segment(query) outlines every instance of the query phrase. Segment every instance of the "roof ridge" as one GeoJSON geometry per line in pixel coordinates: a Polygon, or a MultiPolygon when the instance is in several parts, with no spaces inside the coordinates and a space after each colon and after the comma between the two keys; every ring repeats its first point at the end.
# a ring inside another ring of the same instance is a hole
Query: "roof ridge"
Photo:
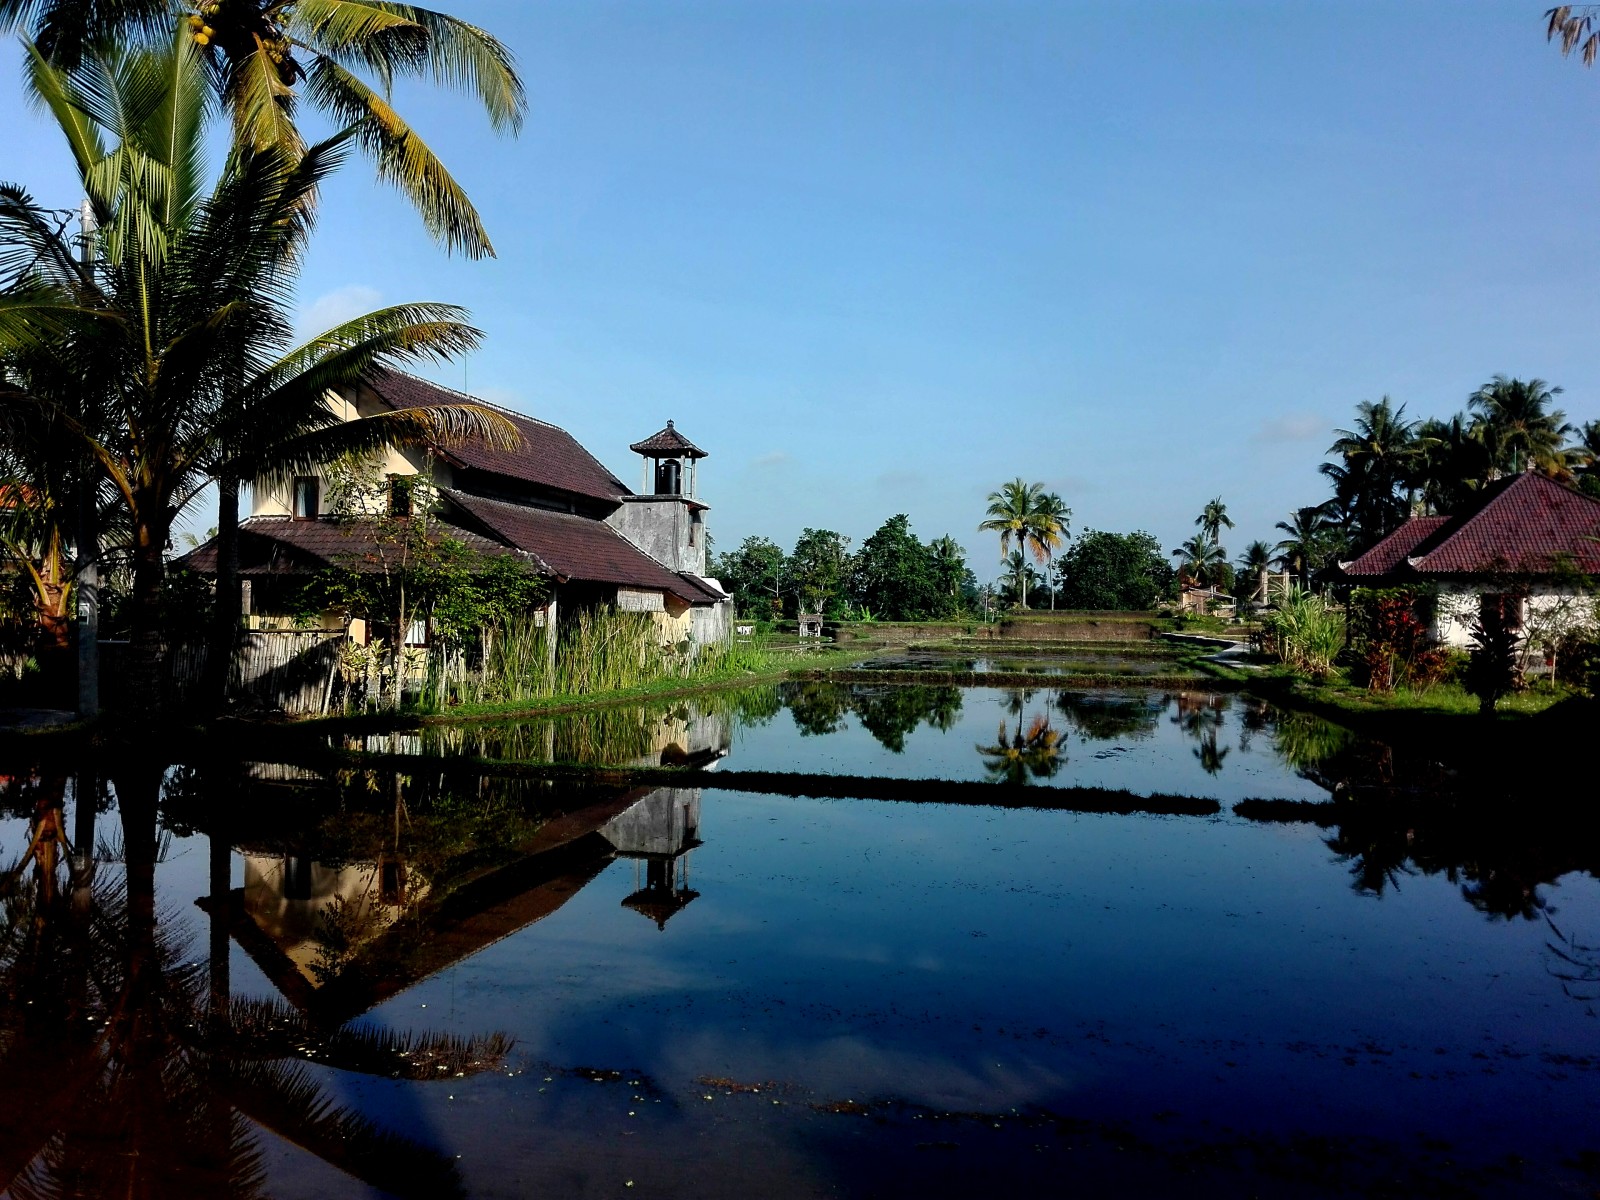
{"type": "Polygon", "coordinates": [[[470,403],[487,408],[508,416],[524,419],[565,433],[569,431],[554,423],[521,411],[482,398],[402,369],[388,366],[384,366],[378,369],[391,374],[403,376],[431,388],[448,393],[470,403]]]}

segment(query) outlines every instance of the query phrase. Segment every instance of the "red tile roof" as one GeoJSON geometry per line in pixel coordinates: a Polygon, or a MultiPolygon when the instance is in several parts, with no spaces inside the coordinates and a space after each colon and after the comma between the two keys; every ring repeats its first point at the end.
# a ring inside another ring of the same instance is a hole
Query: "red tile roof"
{"type": "Polygon", "coordinates": [[[630,445],[631,450],[642,455],[664,457],[704,458],[708,455],[696,446],[675,429],[673,421],[669,420],[665,428],[640,442],[630,445]]]}
{"type": "Polygon", "coordinates": [[[1507,571],[1530,574],[1548,574],[1564,561],[1587,574],[1600,572],[1600,502],[1535,472],[1527,472],[1494,489],[1475,511],[1454,519],[1415,551],[1408,562],[1414,571],[1424,575],[1491,574],[1507,571]]]}
{"type": "MultiPolygon", "coordinates": [[[[257,516],[240,522],[239,543],[240,574],[247,577],[311,573],[336,564],[356,570],[377,569],[376,562],[366,567],[363,560],[379,551],[377,522],[366,519],[325,519],[309,520],[257,516]]],[[[436,524],[437,538],[449,537],[462,543],[473,552],[491,556],[517,553],[514,549],[469,530],[441,522],[436,524]]],[[[177,560],[178,564],[207,575],[216,573],[216,542],[214,538],[177,560]]]]}
{"type": "Polygon", "coordinates": [[[1452,516],[1415,518],[1342,569],[1343,576],[1354,582],[1397,581],[1506,574],[1551,575],[1565,565],[1588,574],[1600,574],[1600,502],[1533,471],[1501,481],[1485,491],[1472,507],[1452,516]]]}
{"type": "Polygon", "coordinates": [[[1415,552],[1416,548],[1452,519],[1446,516],[1414,517],[1351,562],[1342,565],[1342,574],[1353,579],[1386,576],[1404,565],[1408,557],[1415,552]]]}
{"type": "Polygon", "coordinates": [[[609,525],[595,519],[468,495],[454,490],[441,491],[447,499],[492,532],[527,553],[558,577],[668,592],[690,603],[704,603],[720,600],[722,596],[690,575],[677,573],[645,554],[609,525]]]}
{"type": "Polygon", "coordinates": [[[421,407],[431,405],[472,403],[492,408],[508,417],[521,433],[521,445],[508,451],[478,443],[469,443],[438,451],[444,459],[457,465],[572,494],[615,502],[632,492],[564,429],[396,370],[384,368],[375,373],[368,381],[373,392],[384,402],[397,409],[421,407]]]}

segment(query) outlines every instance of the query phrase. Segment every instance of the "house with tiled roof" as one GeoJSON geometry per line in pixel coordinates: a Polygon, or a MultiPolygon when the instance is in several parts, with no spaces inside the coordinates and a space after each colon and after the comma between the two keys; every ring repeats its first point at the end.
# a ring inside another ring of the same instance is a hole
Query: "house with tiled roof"
{"type": "Polygon", "coordinates": [[[1471,644],[1471,628],[1485,595],[1515,593],[1522,598],[1523,628],[1547,637],[1596,620],[1595,606],[1589,589],[1600,576],[1600,501],[1533,471],[1495,482],[1469,507],[1449,516],[1416,516],[1355,559],[1339,564],[1339,578],[1349,585],[1370,588],[1410,588],[1434,594],[1434,635],[1443,644],[1464,648],[1471,644]]]}
{"type": "MultiPolygon", "coordinates": [[[[478,440],[450,444],[390,445],[373,465],[375,478],[412,483],[421,478],[438,506],[437,534],[458,541],[480,556],[513,556],[553,584],[549,619],[580,608],[606,607],[655,614],[665,641],[702,643],[727,637],[731,601],[717,582],[706,577],[705,505],[697,495],[698,461],[707,456],[668,424],[666,428],[632,447],[643,458],[645,491],[634,492],[563,428],[395,370],[383,368],[365,383],[329,396],[334,412],[350,420],[411,408],[468,403],[498,410],[517,431],[510,449],[478,440]]],[[[358,565],[371,555],[380,513],[352,512],[336,503],[334,473],[328,471],[254,483],[250,515],[240,523],[239,556],[250,624],[261,629],[285,621],[283,599],[308,576],[333,565],[358,565]]],[[[216,571],[215,544],[209,542],[184,558],[184,564],[204,575],[216,571]]],[[[399,515],[415,488],[392,486],[381,492],[393,515],[399,515]]]]}

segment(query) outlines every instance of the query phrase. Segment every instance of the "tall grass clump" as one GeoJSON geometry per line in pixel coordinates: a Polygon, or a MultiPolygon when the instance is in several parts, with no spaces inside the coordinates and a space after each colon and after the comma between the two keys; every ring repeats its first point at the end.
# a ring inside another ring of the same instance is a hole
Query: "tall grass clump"
{"type": "Polygon", "coordinates": [[[1344,644],[1344,618],[1319,595],[1295,587],[1279,607],[1268,612],[1263,619],[1263,629],[1271,648],[1281,660],[1296,670],[1319,679],[1327,675],[1344,644]]]}

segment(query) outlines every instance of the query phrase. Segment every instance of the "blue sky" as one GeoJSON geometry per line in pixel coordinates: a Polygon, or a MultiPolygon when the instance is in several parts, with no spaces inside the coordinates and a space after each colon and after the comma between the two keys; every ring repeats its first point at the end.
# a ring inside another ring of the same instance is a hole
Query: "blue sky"
{"type": "MultiPolygon", "coordinates": [[[[1226,540],[1234,554],[1298,506],[1325,498],[1315,464],[1357,401],[1389,394],[1417,415],[1449,415],[1495,371],[1561,383],[1572,419],[1600,417],[1600,284],[1592,233],[1600,202],[1600,77],[1546,44],[1538,4],[1180,3],[1158,6],[975,2],[452,2],[450,10],[492,29],[513,47],[530,90],[530,122],[517,140],[496,138],[468,101],[407,85],[397,99],[478,202],[500,255],[487,263],[445,258],[404,203],[355,161],[330,188],[302,290],[307,324],[381,303],[433,298],[465,304],[488,334],[483,351],[435,377],[568,427],[628,482],[638,469],[626,446],[672,419],[711,454],[701,478],[719,548],[758,532],[790,544],[803,526],[835,527],[859,541],[901,510],[924,538],[953,533],[986,577],[997,570],[997,546],[975,530],[988,491],[1019,473],[1059,491],[1074,510],[1073,528],[1147,529],[1175,547],[1207,498],[1222,494],[1239,526],[1226,540]]],[[[0,174],[63,206],[75,200],[65,153],[43,122],[11,99],[0,135],[0,174]]],[[[20,96],[16,51],[0,64],[6,96],[20,96]]]]}

